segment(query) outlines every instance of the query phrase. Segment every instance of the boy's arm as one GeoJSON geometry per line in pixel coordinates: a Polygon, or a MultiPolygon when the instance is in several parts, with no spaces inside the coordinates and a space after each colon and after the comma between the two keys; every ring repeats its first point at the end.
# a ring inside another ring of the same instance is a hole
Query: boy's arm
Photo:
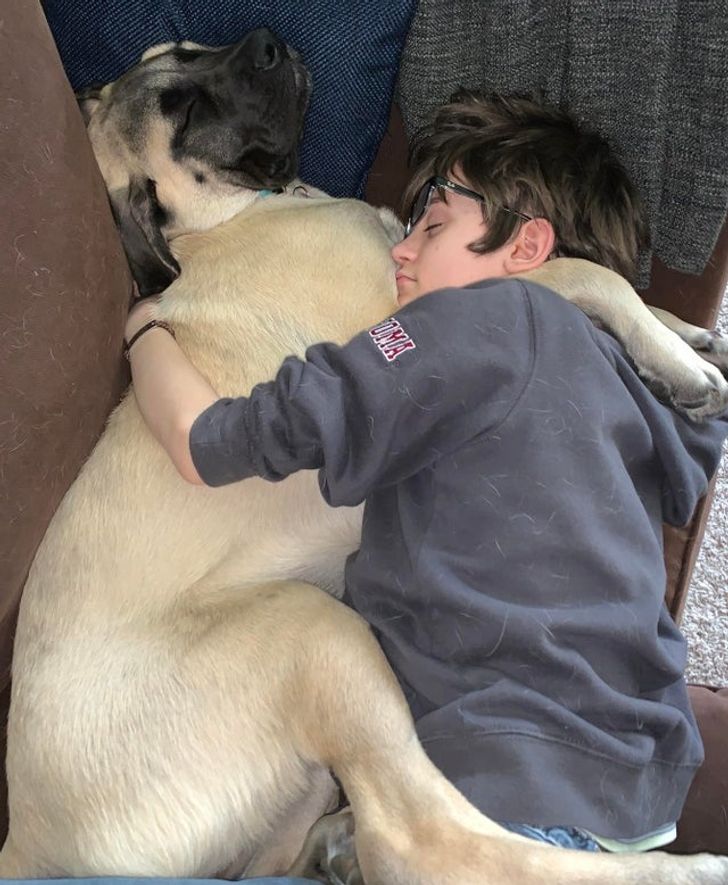
{"type": "MultiPolygon", "coordinates": [[[[171,335],[163,328],[151,328],[134,343],[129,352],[134,394],[143,417],[155,437],[165,449],[183,478],[194,484],[203,484],[192,460],[188,442],[190,429],[196,417],[218,399],[218,395],[205,379],[188,360],[171,335]]],[[[130,340],[139,329],[153,318],[152,304],[141,304],[131,313],[127,322],[126,341],[130,340]]]]}
{"type": "Polygon", "coordinates": [[[356,336],[348,345],[321,344],[310,347],[304,361],[293,356],[285,360],[274,381],[257,385],[248,397],[218,399],[193,422],[190,437],[191,458],[204,482],[215,487],[256,475],[275,482],[301,469],[319,469],[322,494],[332,505],[356,505],[375,488],[401,481],[497,425],[510,412],[531,377],[533,349],[530,315],[522,283],[500,283],[485,295],[478,291],[446,290],[410,304],[392,319],[356,336]]]}

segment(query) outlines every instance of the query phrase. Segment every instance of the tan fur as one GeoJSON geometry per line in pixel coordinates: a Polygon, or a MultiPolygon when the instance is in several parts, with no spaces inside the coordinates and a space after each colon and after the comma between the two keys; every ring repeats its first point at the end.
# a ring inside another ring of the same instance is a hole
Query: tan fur
{"type": "MultiPolygon", "coordinates": [[[[0,876],[13,877],[277,874],[293,863],[308,827],[332,802],[331,767],[342,782],[354,811],[358,860],[367,885],[597,885],[720,885],[728,882],[728,861],[709,857],[597,856],[548,848],[508,833],[475,810],[429,761],[418,743],[406,703],[379,647],[361,619],[333,597],[342,589],[344,557],[358,545],[361,512],[326,507],[310,471],[272,485],[256,478],[217,490],[185,484],[148,431],[130,393],[114,413],[105,434],[60,506],[35,558],[22,600],[16,640],[8,744],[10,832],[0,857],[0,876]]],[[[284,357],[320,340],[344,341],[395,310],[390,237],[379,213],[359,202],[283,197],[253,203],[226,223],[172,242],[183,273],[159,301],[158,315],[174,324],[179,344],[221,395],[239,395],[273,374],[284,357]]],[[[635,294],[613,277],[589,276],[591,290],[573,275],[575,266],[559,259],[536,278],[591,307],[601,302],[607,323],[622,324],[635,294]],[[616,291],[623,306],[609,317],[616,291]]],[[[145,158],[114,153],[100,128],[94,139],[107,183],[123,182],[145,158]]],[[[213,196],[198,205],[201,220],[228,215],[213,196]]],[[[652,319],[638,314],[627,334],[644,333],[652,319]]],[[[163,176],[168,156],[158,144],[157,171],[163,176]]],[[[695,371],[687,359],[671,365],[679,373],[695,371]]],[[[157,180],[158,189],[176,190],[169,181],[157,180]]]]}

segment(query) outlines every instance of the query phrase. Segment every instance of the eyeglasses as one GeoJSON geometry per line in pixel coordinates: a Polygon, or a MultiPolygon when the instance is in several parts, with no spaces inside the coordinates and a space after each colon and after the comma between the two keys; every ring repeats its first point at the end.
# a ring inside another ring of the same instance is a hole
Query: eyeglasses
{"type": "MultiPolygon", "coordinates": [[[[474,200],[482,204],[486,202],[482,195],[459,184],[441,176],[436,176],[426,181],[414,199],[405,230],[405,236],[409,236],[415,226],[420,220],[430,206],[433,196],[438,190],[445,189],[474,200]]],[[[527,215],[506,206],[497,207],[526,221],[532,220],[532,216],[527,215]]]]}

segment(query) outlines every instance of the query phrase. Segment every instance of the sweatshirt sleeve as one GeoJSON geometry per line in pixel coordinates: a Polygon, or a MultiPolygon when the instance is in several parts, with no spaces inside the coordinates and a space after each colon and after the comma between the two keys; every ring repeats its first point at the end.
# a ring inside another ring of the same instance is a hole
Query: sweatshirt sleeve
{"type": "Polygon", "coordinates": [[[220,399],[197,418],[190,433],[190,449],[195,466],[206,485],[218,486],[256,475],[275,482],[300,469],[319,469],[321,492],[331,505],[357,505],[376,487],[401,481],[478,435],[491,431],[510,413],[531,377],[534,346],[530,302],[520,281],[493,281],[462,289],[447,289],[418,299],[391,318],[357,336],[343,348],[326,342],[309,348],[304,359],[287,357],[273,381],[257,385],[248,397],[220,399]]]}

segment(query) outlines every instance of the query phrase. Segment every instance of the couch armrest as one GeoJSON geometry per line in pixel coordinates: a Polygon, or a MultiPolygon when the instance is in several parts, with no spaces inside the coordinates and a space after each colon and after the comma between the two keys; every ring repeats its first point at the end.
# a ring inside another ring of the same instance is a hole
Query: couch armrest
{"type": "MultiPolygon", "coordinates": [[[[128,379],[120,354],[125,317],[133,288],[102,180],[91,151],[82,120],[39,4],[36,0],[3,0],[0,28],[0,129],[4,137],[0,162],[0,216],[0,356],[3,385],[1,425],[2,470],[0,490],[0,704],[6,701],[15,620],[22,587],[37,547],[52,516],[100,434],[128,379]]],[[[0,787],[0,809],[5,807],[0,787]]]]}

